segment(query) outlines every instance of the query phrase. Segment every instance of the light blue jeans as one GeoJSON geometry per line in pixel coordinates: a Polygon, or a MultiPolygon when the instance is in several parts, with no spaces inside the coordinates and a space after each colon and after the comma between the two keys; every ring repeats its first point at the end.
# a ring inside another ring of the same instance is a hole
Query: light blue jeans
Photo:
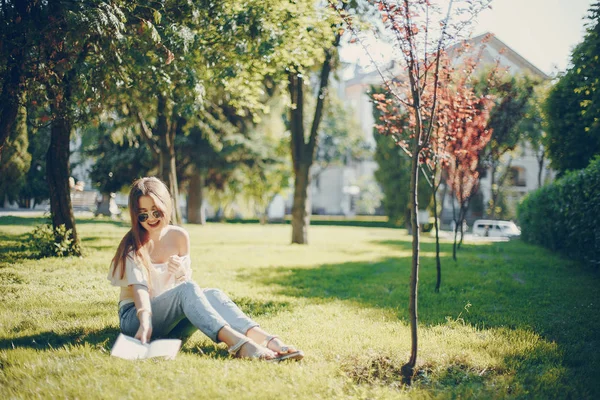
{"type": "MultiPolygon", "coordinates": [[[[219,289],[202,289],[195,282],[187,281],[151,299],[152,317],[152,339],[168,337],[186,340],[198,329],[218,344],[218,332],[225,326],[229,326],[239,333],[244,334],[250,329],[259,325],[243,313],[231,299],[219,289]]],[[[134,303],[129,303],[119,308],[119,315],[121,332],[129,336],[135,336],[139,327],[139,321],[134,303]]]]}

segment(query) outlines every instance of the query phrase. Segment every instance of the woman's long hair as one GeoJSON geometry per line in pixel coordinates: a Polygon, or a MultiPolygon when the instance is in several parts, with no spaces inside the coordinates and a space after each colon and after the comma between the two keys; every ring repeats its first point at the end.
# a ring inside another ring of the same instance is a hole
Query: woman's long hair
{"type": "Polygon", "coordinates": [[[149,279],[150,279],[150,270],[151,261],[148,249],[148,243],[149,241],[148,232],[143,228],[138,220],[139,208],[139,199],[143,196],[149,196],[154,200],[156,208],[162,213],[168,224],[171,220],[172,200],[168,189],[162,181],[155,177],[145,177],[137,180],[133,183],[130,191],[128,201],[129,211],[132,227],[122,239],[111,262],[113,277],[117,272],[122,280],[125,273],[125,264],[129,253],[133,252],[134,260],[145,268],[149,279]]]}

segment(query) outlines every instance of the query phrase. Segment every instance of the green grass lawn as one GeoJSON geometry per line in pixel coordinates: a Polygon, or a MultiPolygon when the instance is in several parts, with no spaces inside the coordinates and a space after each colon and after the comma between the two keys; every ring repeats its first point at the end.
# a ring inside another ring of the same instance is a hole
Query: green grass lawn
{"type": "Polygon", "coordinates": [[[451,259],[451,243],[443,243],[442,292],[435,294],[435,256],[433,239],[423,238],[419,294],[419,374],[410,389],[400,385],[399,367],[408,359],[410,344],[407,308],[411,250],[410,239],[402,229],[314,226],[309,229],[309,246],[290,245],[290,225],[267,226],[232,224],[189,225],[194,278],[201,286],[222,288],[264,327],[305,351],[307,357],[299,363],[274,364],[228,358],[225,345],[216,345],[197,332],[174,361],[153,359],[133,362],[109,357],[109,351],[118,334],[117,302],[119,290],[109,285],[106,276],[111,257],[128,225],[104,220],[79,220],[77,226],[86,255],[81,258],[37,259],[23,246],[29,233],[43,219],[1,217],[0,228],[0,398],[257,398],[261,399],[302,398],[551,398],[600,399],[600,281],[598,273],[543,249],[516,242],[464,245],[456,263],[451,259]]]}

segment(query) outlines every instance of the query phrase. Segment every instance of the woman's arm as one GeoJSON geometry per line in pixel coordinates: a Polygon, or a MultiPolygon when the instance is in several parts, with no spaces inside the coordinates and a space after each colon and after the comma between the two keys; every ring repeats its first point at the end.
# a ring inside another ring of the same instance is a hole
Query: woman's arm
{"type": "Polygon", "coordinates": [[[182,282],[191,279],[191,272],[189,255],[190,247],[190,241],[188,232],[179,226],[173,229],[175,243],[178,250],[178,255],[172,256],[169,258],[168,267],[169,273],[175,277],[176,282],[182,282]]]}
{"type": "Polygon", "coordinates": [[[190,249],[190,241],[188,232],[184,229],[179,227],[178,232],[177,239],[179,251],[179,255],[182,256],[189,255],[190,249]]]}
{"type": "Polygon", "coordinates": [[[145,286],[135,284],[137,285],[133,285],[133,293],[135,306],[137,311],[137,315],[140,322],[140,326],[135,336],[138,339],[143,343],[149,342],[152,334],[152,312],[150,298],[147,287],[145,286]]]}

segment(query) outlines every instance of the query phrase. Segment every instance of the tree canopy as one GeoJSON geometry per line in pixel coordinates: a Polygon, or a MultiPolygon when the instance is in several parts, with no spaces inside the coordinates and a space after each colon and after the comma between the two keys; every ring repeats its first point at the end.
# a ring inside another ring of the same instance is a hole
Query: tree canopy
{"type": "Polygon", "coordinates": [[[551,90],[545,105],[545,110],[548,122],[546,144],[552,168],[562,173],[568,170],[585,168],[596,154],[600,154],[600,25],[600,3],[595,3],[589,11],[586,33],[583,41],[572,51],[570,67],[551,90]]]}

